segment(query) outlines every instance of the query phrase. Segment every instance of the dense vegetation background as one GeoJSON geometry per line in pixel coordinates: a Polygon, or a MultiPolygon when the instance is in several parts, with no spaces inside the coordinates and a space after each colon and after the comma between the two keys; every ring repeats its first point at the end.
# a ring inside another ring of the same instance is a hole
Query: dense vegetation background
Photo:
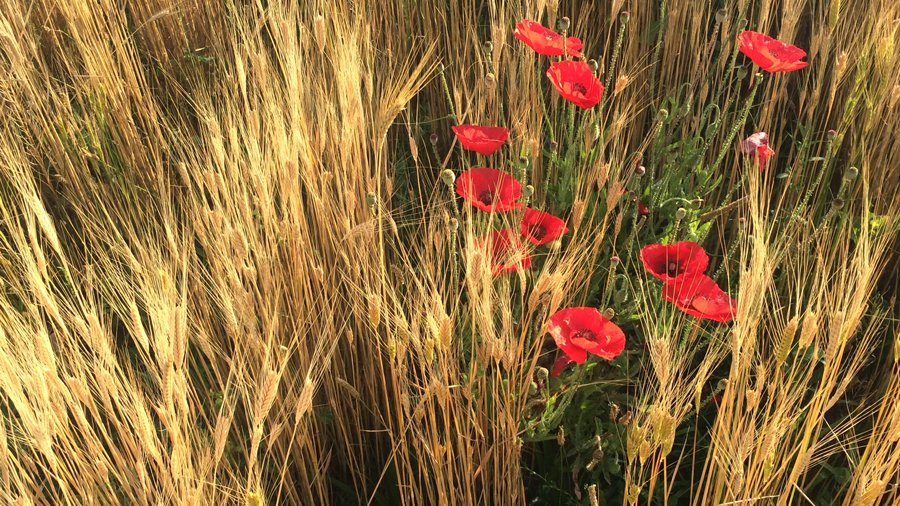
{"type": "Polygon", "coordinates": [[[900,4],[890,0],[616,1],[470,0],[226,1],[0,0],[0,497],[5,504],[861,504],[896,504],[900,461],[900,350],[896,298],[898,279],[900,4]],[[560,241],[534,249],[531,268],[495,277],[476,238],[491,227],[517,227],[518,214],[478,212],[457,197],[446,179],[476,165],[494,166],[520,178],[532,204],[566,219],[569,231],[560,241]],[[638,257],[642,246],[685,240],[701,243],[711,257],[708,272],[739,304],[733,323],[687,317],[665,301],[638,257]],[[580,38],[607,89],[599,106],[578,112],[555,93],[544,75],[551,59],[535,53],[512,36],[515,24],[526,17],[580,38]],[[569,306],[595,306],[625,331],[627,348],[612,361],[593,359],[554,375],[557,348],[546,332],[549,315],[569,306]],[[805,48],[809,67],[790,73],[766,74],[737,50],[736,35],[748,28],[805,48]],[[450,127],[464,122],[510,128],[504,149],[486,158],[460,149],[450,127]],[[742,138],[765,130],[775,153],[764,171],[739,149],[742,138]]]}

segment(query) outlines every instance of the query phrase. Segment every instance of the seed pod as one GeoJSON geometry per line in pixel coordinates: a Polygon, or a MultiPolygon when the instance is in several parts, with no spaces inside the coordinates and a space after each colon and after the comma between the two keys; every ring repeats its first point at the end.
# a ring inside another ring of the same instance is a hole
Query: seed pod
{"type": "Polygon", "coordinates": [[[559,29],[563,32],[567,32],[570,28],[571,22],[569,17],[563,16],[565,17],[560,18],[558,25],[559,29]]]}
{"type": "Polygon", "coordinates": [[[621,12],[619,18],[620,23],[624,24],[628,23],[630,19],[630,15],[629,11],[626,10],[621,12]]]}
{"type": "Polygon", "coordinates": [[[441,172],[441,179],[446,185],[452,189],[454,185],[455,181],[455,176],[454,172],[450,169],[446,169],[441,172]]]}

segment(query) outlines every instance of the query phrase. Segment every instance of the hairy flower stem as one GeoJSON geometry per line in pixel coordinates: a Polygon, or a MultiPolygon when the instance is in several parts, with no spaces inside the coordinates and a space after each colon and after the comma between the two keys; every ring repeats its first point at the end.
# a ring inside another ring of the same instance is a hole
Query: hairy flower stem
{"type": "Polygon", "coordinates": [[[460,119],[456,112],[449,86],[445,71],[446,70],[444,65],[440,63],[440,75],[443,89],[455,123],[459,124],[460,119]]]}
{"type": "Polygon", "coordinates": [[[716,159],[711,169],[712,173],[716,173],[718,169],[728,152],[733,151],[733,143],[735,138],[740,130],[746,122],[753,104],[758,89],[762,81],[762,74],[756,74],[755,78],[755,82],[750,94],[746,100],[743,107],[738,120],[732,127],[725,141],[722,146],[716,159]]]}
{"type": "MultiPolygon", "coordinates": [[[[615,43],[610,65],[604,85],[604,89],[608,90],[612,83],[616,70],[618,57],[621,49],[627,24],[620,22],[620,25],[615,43]]],[[[609,96],[609,92],[604,92],[604,102],[609,96]]]]}
{"type": "Polygon", "coordinates": [[[734,256],[739,246],[740,241],[734,238],[731,243],[720,265],[719,265],[713,278],[718,283],[728,263],[734,256]]]}
{"type": "Polygon", "coordinates": [[[457,286],[458,280],[458,231],[459,227],[458,214],[457,210],[457,218],[451,219],[449,224],[450,232],[450,238],[452,251],[451,256],[452,256],[451,269],[451,279],[452,289],[455,290],[457,286]]]}
{"type": "Polygon", "coordinates": [[[796,208],[795,212],[802,212],[808,205],[813,196],[820,185],[829,166],[832,160],[834,151],[833,146],[833,139],[829,139],[827,142],[826,152],[821,170],[819,170],[816,178],[806,193],[800,205],[796,208]]]}

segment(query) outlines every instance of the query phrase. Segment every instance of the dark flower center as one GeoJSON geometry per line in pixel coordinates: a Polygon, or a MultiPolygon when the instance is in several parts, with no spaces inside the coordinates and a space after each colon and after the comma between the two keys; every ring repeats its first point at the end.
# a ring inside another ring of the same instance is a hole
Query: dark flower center
{"type": "Polygon", "coordinates": [[[587,95],[587,89],[585,85],[581,83],[573,83],[572,86],[573,90],[577,91],[583,95],[587,95]]]}
{"type": "Polygon", "coordinates": [[[483,190],[485,191],[480,192],[477,197],[479,201],[486,205],[492,205],[494,198],[494,193],[488,190],[483,190]]]}
{"type": "Polygon", "coordinates": [[[547,234],[547,229],[543,226],[538,224],[534,224],[529,226],[528,230],[530,235],[535,239],[540,240],[544,238],[547,234]]]}
{"type": "Polygon", "coordinates": [[[588,329],[579,329],[574,333],[572,337],[573,339],[578,338],[584,339],[586,340],[593,341],[597,338],[594,332],[588,329]]]}
{"type": "Polygon", "coordinates": [[[669,276],[673,276],[673,277],[679,274],[679,266],[676,262],[672,261],[667,264],[667,273],[669,276]]]}

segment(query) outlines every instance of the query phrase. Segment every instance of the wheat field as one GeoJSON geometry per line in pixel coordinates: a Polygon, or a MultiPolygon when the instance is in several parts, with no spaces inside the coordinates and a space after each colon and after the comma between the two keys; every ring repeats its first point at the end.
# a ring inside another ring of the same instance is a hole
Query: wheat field
{"type": "Polygon", "coordinates": [[[900,201],[900,4],[890,0],[605,0],[224,0],[0,0],[0,502],[13,505],[629,504],[889,505],[900,501],[900,315],[897,304],[900,201]],[[486,161],[460,149],[449,127],[464,123],[506,125],[509,153],[486,158],[529,184],[530,198],[566,218],[569,235],[542,251],[534,268],[497,279],[475,237],[483,228],[513,223],[511,214],[477,214],[451,191],[460,169],[486,161]],[[733,324],[702,325],[665,305],[636,255],[644,242],[687,235],[705,244],[716,279],[740,302],[733,324]],[[564,15],[607,88],[603,106],[577,114],[547,90],[546,59],[524,48],[512,31],[526,17],[557,27],[564,15]],[[566,306],[597,306],[624,328],[629,343],[621,358],[549,377],[555,349],[545,330],[549,315],[566,306]],[[734,37],[747,27],[802,45],[810,55],[804,71],[763,75],[738,54],[734,37]],[[751,167],[735,145],[748,131],[763,130],[778,144],[777,157],[764,172],[751,167]],[[634,214],[631,194],[649,197],[650,217],[634,214]],[[632,176],[638,159],[648,175],[632,176]]]}

